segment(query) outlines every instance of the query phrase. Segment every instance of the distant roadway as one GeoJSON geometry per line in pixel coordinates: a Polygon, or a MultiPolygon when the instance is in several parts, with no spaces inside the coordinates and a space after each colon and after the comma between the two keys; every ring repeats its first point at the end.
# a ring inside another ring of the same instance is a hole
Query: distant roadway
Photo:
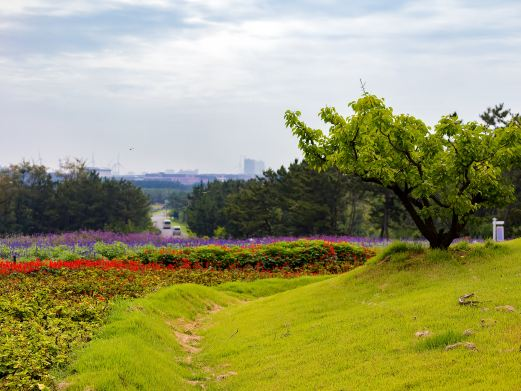
{"type": "MultiPolygon", "coordinates": [[[[163,229],[163,221],[166,219],[170,219],[168,215],[167,210],[162,209],[153,213],[152,218],[152,219],[154,226],[160,230],[163,237],[172,237],[172,229],[163,229]]],[[[182,230],[181,235],[181,237],[187,237],[187,233],[182,230]]],[[[174,221],[172,221],[172,226],[176,225],[174,221]]]]}

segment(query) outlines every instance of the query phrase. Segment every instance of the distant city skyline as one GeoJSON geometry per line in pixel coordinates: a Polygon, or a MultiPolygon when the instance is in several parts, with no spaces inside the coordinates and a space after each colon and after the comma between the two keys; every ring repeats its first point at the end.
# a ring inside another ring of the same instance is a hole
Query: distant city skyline
{"type": "Polygon", "coordinates": [[[398,113],[409,113],[433,126],[441,116],[456,111],[465,120],[476,120],[487,107],[503,102],[515,112],[521,112],[521,3],[511,0],[485,1],[457,0],[340,1],[203,0],[15,0],[0,3],[0,165],[19,162],[24,158],[56,168],[59,158],[80,158],[89,161],[94,153],[96,165],[113,167],[119,155],[120,172],[157,171],[168,169],[198,169],[202,172],[240,172],[243,156],[264,160],[266,167],[277,168],[300,157],[296,140],[284,124],[284,110],[300,110],[309,125],[324,128],[316,114],[327,104],[348,115],[347,103],[361,96],[360,78],[368,91],[382,97],[398,113]]]}
{"type": "MultiPolygon", "coordinates": [[[[211,174],[241,174],[245,173],[244,168],[244,160],[250,160],[262,164],[259,166],[263,170],[267,168],[262,160],[245,159],[243,158],[234,171],[220,171],[213,169],[205,170],[201,170],[197,168],[178,168],[176,169],[171,167],[148,170],[145,169],[133,171],[120,170],[119,174],[124,175],[139,175],[147,173],[160,173],[173,174],[188,175],[211,174]]],[[[2,162],[0,159],[0,167],[7,167],[14,164],[18,164],[26,161],[31,163],[44,165],[46,167],[50,170],[55,171],[59,170],[60,164],[66,161],[68,159],[60,159],[54,164],[47,164],[41,159],[24,159],[14,162],[2,162]]],[[[117,171],[117,161],[113,164],[99,164],[95,161],[78,158],[85,163],[86,167],[107,170],[111,170],[113,175],[116,175],[117,171]]],[[[120,162],[121,167],[125,165],[120,162]]],[[[72,159],[78,159],[76,158],[69,158],[72,159]]]]}
{"type": "Polygon", "coordinates": [[[244,161],[244,165],[243,172],[244,174],[253,176],[256,175],[262,175],[262,174],[266,168],[265,165],[264,161],[247,158],[245,158],[244,161]]]}

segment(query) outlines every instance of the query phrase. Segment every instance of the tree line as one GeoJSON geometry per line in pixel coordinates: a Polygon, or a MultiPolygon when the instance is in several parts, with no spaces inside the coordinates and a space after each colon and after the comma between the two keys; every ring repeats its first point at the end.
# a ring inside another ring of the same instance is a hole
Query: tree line
{"type": "Polygon", "coordinates": [[[24,162],[0,170],[0,234],[27,234],[72,231],[84,229],[100,229],[127,232],[151,229],[151,221],[149,216],[150,202],[147,196],[137,187],[125,180],[103,179],[95,172],[86,168],[81,162],[68,163],[59,172],[51,174],[44,166],[24,162]]]}
{"type": "MultiPolygon", "coordinates": [[[[176,210],[181,210],[190,229],[199,236],[243,238],[269,236],[342,235],[387,238],[421,238],[421,234],[398,198],[390,191],[374,184],[366,183],[354,176],[343,174],[334,168],[321,172],[314,171],[305,161],[295,161],[287,167],[265,171],[263,176],[246,181],[232,180],[197,184],[183,202],[176,205],[176,210]]],[[[521,170],[512,170],[507,174],[515,187],[515,201],[506,206],[483,208],[473,215],[461,235],[476,238],[491,237],[491,218],[495,217],[506,220],[506,232],[509,237],[521,235],[521,170]]]]}
{"type": "Polygon", "coordinates": [[[188,225],[192,231],[201,236],[222,236],[238,238],[261,236],[346,235],[367,235],[384,237],[395,236],[411,237],[417,235],[417,231],[402,207],[390,193],[375,186],[364,183],[355,177],[345,175],[333,168],[322,172],[315,171],[304,161],[295,161],[287,167],[282,166],[279,170],[266,170],[262,176],[247,181],[231,180],[221,182],[217,181],[196,185],[188,198],[188,205],[185,213],[188,225]]]}

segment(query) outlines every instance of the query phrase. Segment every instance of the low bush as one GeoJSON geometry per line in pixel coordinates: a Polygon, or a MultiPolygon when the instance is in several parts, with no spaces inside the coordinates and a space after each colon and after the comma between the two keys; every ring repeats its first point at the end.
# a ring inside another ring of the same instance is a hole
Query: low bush
{"type": "Polygon", "coordinates": [[[129,255],[129,259],[135,259],[145,263],[158,263],[166,266],[172,265],[176,268],[210,268],[220,270],[228,269],[247,268],[266,270],[286,269],[292,271],[315,271],[326,270],[330,272],[340,272],[348,270],[354,266],[361,265],[374,253],[370,250],[347,243],[332,243],[320,240],[300,240],[292,242],[280,242],[263,245],[254,245],[246,247],[233,246],[229,247],[212,245],[178,249],[168,248],[155,249],[145,248],[129,255]]]}
{"type": "Polygon", "coordinates": [[[11,248],[7,246],[0,246],[0,259],[12,260],[15,255],[19,261],[51,260],[74,261],[78,259],[91,260],[129,260],[141,262],[145,264],[154,263],[166,266],[171,265],[175,268],[191,269],[208,268],[220,270],[239,268],[250,268],[264,270],[284,269],[291,271],[320,271],[324,269],[333,273],[343,272],[354,266],[362,264],[374,254],[371,250],[345,242],[333,242],[322,240],[302,240],[274,242],[263,244],[239,245],[211,245],[179,247],[168,246],[158,247],[152,244],[133,246],[117,241],[112,243],[96,242],[91,245],[59,245],[51,246],[34,244],[28,247],[18,248],[11,248]]]}
{"type": "MultiPolygon", "coordinates": [[[[153,245],[145,245],[133,247],[121,242],[108,243],[96,242],[92,247],[76,245],[72,247],[64,245],[50,246],[32,246],[24,249],[23,254],[17,253],[18,261],[55,260],[65,261],[86,260],[124,260],[140,262],[144,264],[157,264],[165,266],[171,266],[176,269],[192,269],[209,268],[217,270],[236,269],[279,270],[317,272],[326,271],[332,273],[344,272],[355,266],[362,264],[374,254],[371,250],[345,242],[332,242],[321,240],[299,240],[284,242],[275,242],[267,244],[254,244],[246,246],[229,246],[209,245],[177,248],[173,247],[157,247],[153,245]]],[[[12,259],[12,255],[5,249],[1,253],[0,259],[12,259]]]]}

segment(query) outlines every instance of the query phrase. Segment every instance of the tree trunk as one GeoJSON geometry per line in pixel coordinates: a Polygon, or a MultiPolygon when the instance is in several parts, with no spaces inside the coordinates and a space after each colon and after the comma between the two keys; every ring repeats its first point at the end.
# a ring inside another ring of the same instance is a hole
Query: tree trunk
{"type": "Polygon", "coordinates": [[[460,222],[457,216],[453,213],[450,229],[447,233],[443,230],[437,231],[433,218],[422,219],[413,205],[414,200],[410,199],[407,193],[396,186],[390,188],[398,197],[422,234],[428,241],[431,249],[448,249],[453,240],[459,237],[462,231],[465,226],[465,222],[460,222]]]}
{"type": "Polygon", "coordinates": [[[380,236],[381,239],[389,239],[389,218],[392,199],[389,194],[387,190],[385,190],[384,195],[384,209],[382,222],[380,236]]]}

